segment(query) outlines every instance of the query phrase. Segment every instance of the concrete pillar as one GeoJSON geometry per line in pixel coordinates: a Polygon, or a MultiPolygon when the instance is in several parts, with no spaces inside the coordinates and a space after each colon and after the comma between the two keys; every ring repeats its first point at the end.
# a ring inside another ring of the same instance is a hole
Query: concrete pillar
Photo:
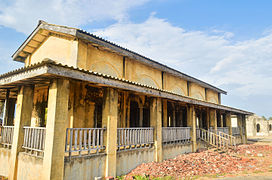
{"type": "Polygon", "coordinates": [[[46,134],[44,155],[43,162],[43,179],[47,180],[54,179],[63,179],[64,173],[64,161],[65,151],[64,153],[65,146],[65,142],[66,130],[69,119],[68,107],[69,95],[69,80],[63,79],[54,79],[51,83],[49,88],[48,101],[48,108],[46,130],[46,134]]]}
{"type": "Polygon", "coordinates": [[[118,91],[114,89],[110,88],[105,88],[104,93],[103,103],[102,116],[102,127],[107,129],[106,132],[106,137],[104,138],[106,147],[106,156],[105,173],[105,177],[116,177],[116,161],[117,141],[117,128],[118,108],[118,91]]]}
{"type": "Polygon", "coordinates": [[[154,128],[154,137],[155,155],[155,159],[153,159],[157,162],[161,162],[163,160],[162,153],[162,115],[162,103],[160,98],[153,98],[151,99],[150,108],[150,126],[154,128]]]}
{"type": "Polygon", "coordinates": [[[173,109],[172,107],[173,111],[172,113],[174,113],[172,115],[173,117],[171,125],[172,127],[176,127],[176,109],[174,104],[172,104],[173,109]]]}
{"type": "Polygon", "coordinates": [[[229,129],[229,135],[232,135],[232,127],[231,118],[231,114],[230,113],[226,113],[226,125],[229,129]]]}
{"type": "Polygon", "coordinates": [[[127,112],[126,123],[126,127],[129,128],[130,126],[130,99],[128,96],[127,103],[127,112]]]}
{"type": "Polygon", "coordinates": [[[247,144],[247,134],[246,123],[246,119],[245,115],[242,115],[242,126],[245,133],[243,135],[243,144],[247,144]]]}
{"type": "Polygon", "coordinates": [[[14,131],[13,140],[10,159],[9,166],[9,174],[8,179],[15,180],[17,179],[17,175],[18,157],[19,152],[21,152],[24,138],[24,132],[23,127],[26,126],[30,126],[32,110],[33,108],[33,98],[34,88],[30,86],[22,86],[19,91],[19,93],[17,97],[17,106],[15,120],[14,131]]]}
{"type": "Polygon", "coordinates": [[[127,109],[128,105],[127,107],[128,103],[127,105],[128,93],[126,92],[124,92],[121,105],[121,127],[124,128],[126,127],[126,120],[128,117],[127,118],[127,113],[128,107],[127,109]]]}
{"type": "Polygon", "coordinates": [[[188,106],[187,107],[187,126],[190,127],[191,127],[191,133],[190,131],[191,136],[192,146],[192,152],[196,152],[197,148],[196,139],[196,120],[195,107],[192,105],[188,106]]]}
{"type": "Polygon", "coordinates": [[[207,108],[206,113],[206,120],[207,130],[209,130],[210,126],[210,112],[209,108],[207,108]]]}
{"type": "Polygon", "coordinates": [[[213,110],[210,110],[210,127],[213,127],[215,132],[217,132],[217,114],[215,109],[211,109],[213,110]]]}
{"type": "Polygon", "coordinates": [[[168,121],[168,115],[167,112],[168,114],[167,109],[167,100],[165,99],[162,100],[163,104],[163,127],[167,127],[168,121]]]}
{"type": "Polygon", "coordinates": [[[241,141],[242,141],[241,143],[243,143],[243,131],[242,122],[242,115],[238,114],[240,115],[237,115],[237,122],[240,132],[241,141]]]}
{"type": "Polygon", "coordinates": [[[10,91],[8,88],[6,91],[6,95],[4,104],[3,119],[3,126],[7,126],[8,116],[9,112],[8,114],[9,107],[8,109],[9,105],[9,101],[10,91]]]}

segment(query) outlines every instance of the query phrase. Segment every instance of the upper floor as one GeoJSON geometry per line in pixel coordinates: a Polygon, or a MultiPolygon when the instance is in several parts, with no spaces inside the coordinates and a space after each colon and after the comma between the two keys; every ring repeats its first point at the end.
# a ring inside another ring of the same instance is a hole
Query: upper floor
{"type": "Polygon", "coordinates": [[[45,22],[40,21],[37,27],[16,52],[14,53],[13,58],[16,61],[24,62],[26,67],[27,66],[38,63],[48,58],[62,64],[105,74],[135,82],[161,89],[183,96],[188,96],[192,98],[217,104],[221,104],[221,93],[226,94],[226,92],[220,89],[202,81],[182,73],[129,50],[123,48],[119,46],[78,29],[68,27],[49,24],[45,22]]]}

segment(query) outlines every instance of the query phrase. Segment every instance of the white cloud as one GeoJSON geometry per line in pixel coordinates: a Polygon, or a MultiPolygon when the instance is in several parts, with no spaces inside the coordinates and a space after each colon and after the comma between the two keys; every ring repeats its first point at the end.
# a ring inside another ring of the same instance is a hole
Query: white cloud
{"type": "Polygon", "coordinates": [[[28,34],[31,32],[37,23],[37,21],[41,19],[47,21],[51,23],[61,24],[71,26],[78,26],[90,23],[95,21],[108,20],[124,21],[128,17],[127,13],[130,8],[141,5],[145,3],[150,0],[85,0],[84,0],[15,0],[8,2],[0,1],[0,25],[13,28],[20,32],[28,34]]]}
{"type": "Polygon", "coordinates": [[[151,15],[149,19],[141,23],[137,24],[131,22],[127,23],[117,23],[105,29],[96,30],[94,33],[104,37],[132,50],[184,72],[221,87],[229,87],[228,91],[232,94],[238,94],[242,96],[271,94],[272,90],[272,33],[265,34],[262,38],[237,42],[233,41],[233,33],[214,30],[210,32],[194,31],[187,31],[180,27],[173,26],[165,20],[157,18],[151,15]]]}

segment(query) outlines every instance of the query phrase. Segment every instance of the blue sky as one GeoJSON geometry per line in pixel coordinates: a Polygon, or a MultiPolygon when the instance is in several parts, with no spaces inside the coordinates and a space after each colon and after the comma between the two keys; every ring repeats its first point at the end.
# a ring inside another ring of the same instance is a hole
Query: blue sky
{"type": "Polygon", "coordinates": [[[221,97],[223,104],[247,110],[268,117],[272,116],[272,17],[272,1],[265,0],[185,0],[82,0],[0,0],[0,74],[23,65],[12,61],[10,57],[35,27],[40,19],[57,24],[78,27],[103,37],[183,72],[217,86],[227,91],[229,95],[221,97]]]}

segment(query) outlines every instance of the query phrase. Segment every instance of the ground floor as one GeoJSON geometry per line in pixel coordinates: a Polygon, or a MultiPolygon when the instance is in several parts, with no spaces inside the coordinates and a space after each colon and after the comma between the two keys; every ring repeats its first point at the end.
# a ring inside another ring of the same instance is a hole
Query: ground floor
{"type": "Polygon", "coordinates": [[[248,112],[220,105],[193,99],[169,93],[165,91],[104,75],[96,74],[49,63],[15,71],[0,78],[0,97],[5,103],[4,116],[4,123],[1,129],[0,146],[0,161],[7,164],[1,163],[0,175],[9,177],[9,179],[92,179],[96,177],[114,177],[126,174],[142,163],[153,162],[160,162],[184,153],[194,152],[208,145],[214,147],[223,149],[242,143],[246,143],[246,116],[248,112]],[[237,116],[238,127],[232,128],[231,115],[237,116]]]}

